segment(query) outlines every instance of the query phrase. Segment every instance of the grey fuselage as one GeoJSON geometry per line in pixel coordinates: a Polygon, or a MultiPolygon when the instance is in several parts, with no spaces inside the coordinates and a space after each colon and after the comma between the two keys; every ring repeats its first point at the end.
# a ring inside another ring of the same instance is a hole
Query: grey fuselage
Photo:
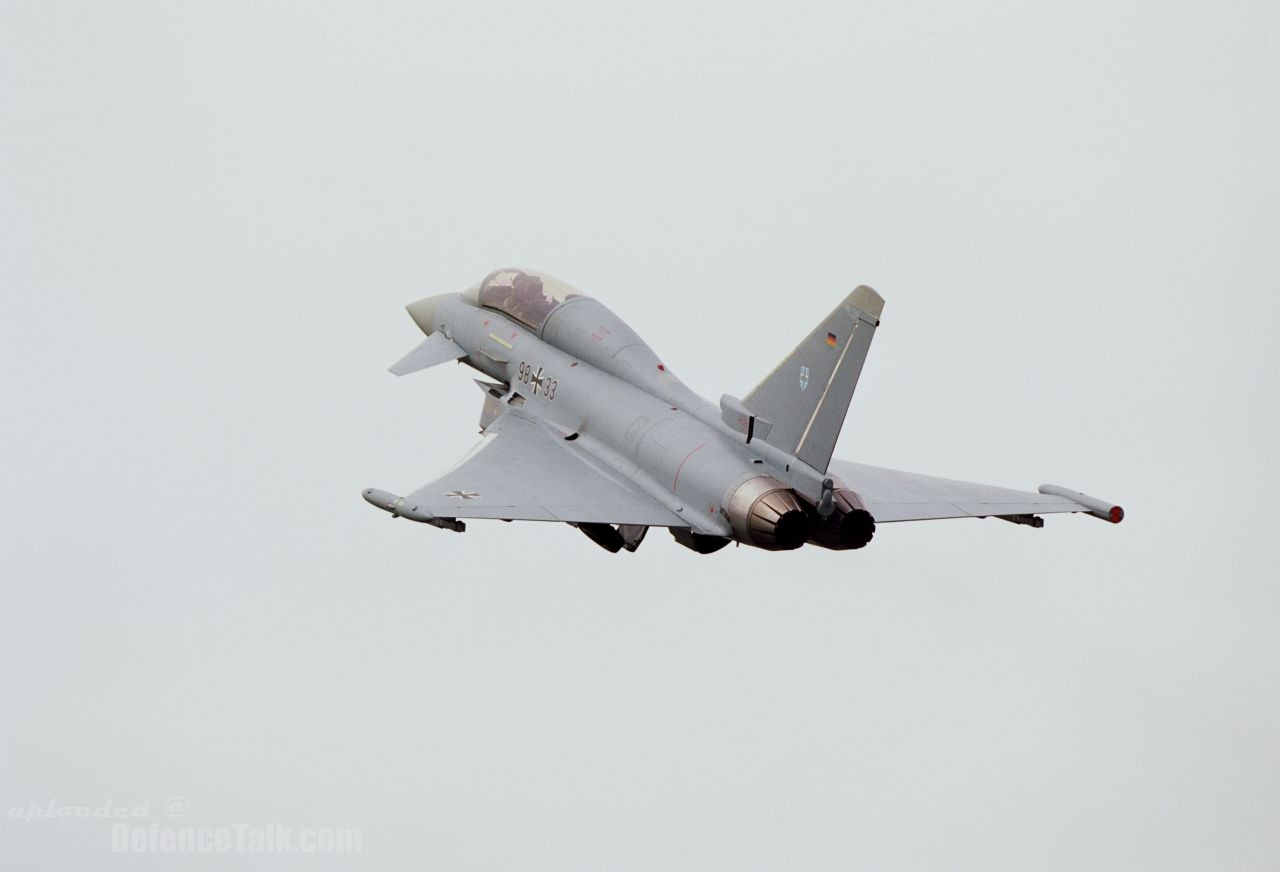
{"type": "Polygon", "coordinates": [[[760,440],[750,443],[723,421],[720,407],[697,395],[676,378],[630,327],[596,299],[575,295],[555,307],[537,332],[477,302],[471,292],[426,298],[407,307],[420,329],[429,334],[439,331],[467,352],[464,362],[511,389],[506,404],[553,426],[604,465],[638,485],[702,536],[729,538],[766,548],[797,548],[809,534],[807,527],[797,543],[795,530],[775,539],[769,518],[787,513],[798,524],[796,495],[813,505],[820,497],[823,475],[760,440]]]}

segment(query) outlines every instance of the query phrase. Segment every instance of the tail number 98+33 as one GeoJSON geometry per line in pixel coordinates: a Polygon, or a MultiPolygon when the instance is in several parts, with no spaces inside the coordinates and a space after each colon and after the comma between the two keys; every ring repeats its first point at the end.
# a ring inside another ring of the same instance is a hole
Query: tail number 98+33
{"type": "Polygon", "coordinates": [[[518,368],[518,380],[524,384],[531,385],[535,396],[541,391],[547,400],[554,400],[558,381],[543,374],[543,367],[539,366],[535,369],[531,364],[521,361],[518,368]]]}

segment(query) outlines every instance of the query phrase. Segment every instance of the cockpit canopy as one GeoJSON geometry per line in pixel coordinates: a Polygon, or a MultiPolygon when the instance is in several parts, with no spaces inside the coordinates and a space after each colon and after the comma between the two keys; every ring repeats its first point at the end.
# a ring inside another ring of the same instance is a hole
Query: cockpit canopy
{"type": "Polygon", "coordinates": [[[514,268],[506,268],[494,271],[472,292],[476,295],[474,299],[479,305],[496,310],[511,317],[535,331],[540,331],[553,310],[568,299],[585,296],[562,281],[544,273],[514,268]]]}

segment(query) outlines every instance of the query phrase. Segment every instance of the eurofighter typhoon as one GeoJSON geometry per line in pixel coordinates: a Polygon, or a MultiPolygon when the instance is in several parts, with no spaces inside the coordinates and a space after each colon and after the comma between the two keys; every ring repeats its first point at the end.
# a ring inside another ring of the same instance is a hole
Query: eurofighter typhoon
{"type": "Polygon", "coordinates": [[[1121,506],[1058,486],[1043,485],[1034,493],[932,477],[831,458],[883,308],[883,298],[869,286],[858,286],[745,398],[723,395],[717,406],[688,389],[634,331],[602,303],[543,273],[502,268],[462,293],[427,297],[405,307],[427,339],[389,369],[398,376],[459,359],[488,378],[476,382],[484,396],[479,444],[444,476],[402,497],[376,488],[363,491],[365,500],[395,516],[462,533],[465,518],[567,522],[608,551],[636,550],[650,527],[666,527],[678,543],[700,553],[712,553],[733,541],[766,550],[793,550],[807,544],[838,550],[861,548],[871,541],[877,524],[963,517],[996,518],[1040,528],[1045,514],[1080,512],[1117,524],[1124,518],[1121,506]]]}

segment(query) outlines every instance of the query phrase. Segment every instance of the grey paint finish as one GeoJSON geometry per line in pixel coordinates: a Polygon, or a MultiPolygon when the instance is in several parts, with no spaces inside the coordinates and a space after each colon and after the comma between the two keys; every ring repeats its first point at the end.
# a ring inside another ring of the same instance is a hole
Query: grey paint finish
{"type": "Polygon", "coordinates": [[[1090,511],[1082,502],[1059,496],[1028,492],[877,467],[835,459],[829,468],[834,480],[857,493],[878,523],[968,517],[984,517],[1020,514],[1041,514],[1090,511]]]}
{"type": "Polygon", "coordinates": [[[476,382],[484,393],[481,443],[445,475],[403,497],[370,488],[364,498],[395,516],[460,531],[466,518],[568,522],[580,526],[592,540],[611,551],[639,547],[642,527],[663,526],[697,535],[677,535],[677,542],[705,553],[717,542],[731,540],[771,550],[791,550],[808,542],[837,550],[864,547],[876,522],[995,516],[1021,520],[1051,512],[1086,512],[1117,522],[1123,513],[1109,503],[1072,492],[1034,493],[905,473],[830,459],[883,309],[883,298],[864,285],[847,296],[744,401],[725,395],[718,407],[691,391],[626,323],[601,303],[532,270],[497,270],[476,289],[426,298],[406,307],[428,338],[391,369],[399,375],[458,358],[493,380],[476,382]]]}
{"type": "Polygon", "coordinates": [[[401,376],[443,363],[457,360],[467,355],[467,351],[441,334],[435,332],[389,368],[390,373],[401,376]]]}
{"type": "Polygon", "coordinates": [[[808,335],[782,363],[744,399],[743,404],[754,413],[773,424],[766,439],[781,450],[793,454],[818,471],[826,471],[883,308],[883,299],[871,287],[859,286],[808,335]]]}
{"type": "Polygon", "coordinates": [[[423,513],[436,517],[615,523],[657,526],[684,525],[680,517],[661,506],[635,485],[603,466],[553,428],[513,410],[494,421],[475,448],[459,464],[438,479],[410,493],[405,499],[423,513]]]}

